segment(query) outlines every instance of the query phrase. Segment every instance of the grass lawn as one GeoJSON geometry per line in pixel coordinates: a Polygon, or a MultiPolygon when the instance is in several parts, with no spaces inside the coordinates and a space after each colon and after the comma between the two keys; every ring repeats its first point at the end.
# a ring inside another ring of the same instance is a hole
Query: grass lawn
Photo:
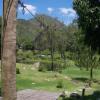
{"type": "MultiPolygon", "coordinates": [[[[21,74],[17,74],[17,90],[29,89],[42,90],[48,91],[61,92],[65,90],[70,92],[75,91],[79,92],[80,94],[82,93],[78,91],[87,83],[85,82],[89,80],[89,71],[84,70],[86,69],[80,70],[79,68],[75,67],[70,67],[65,69],[65,71],[64,69],[60,75],[60,73],[47,71],[48,72],[40,72],[36,70],[33,69],[33,65],[32,64],[28,65],[30,64],[20,64],[16,63],[18,69],[19,67],[20,73],[21,74]],[[57,88],[57,86],[59,86],[60,84],[61,88],[57,88]]],[[[92,85],[92,89],[91,89],[87,91],[86,92],[85,97],[86,95],[85,100],[96,100],[98,93],[99,90],[99,96],[100,94],[100,69],[95,69],[94,72],[94,81],[92,85]],[[97,92],[95,96],[93,94],[94,91],[97,92]]],[[[69,97],[68,100],[71,100],[69,97]]],[[[61,98],[60,100],[62,100],[61,98]]]]}
{"type": "MultiPolygon", "coordinates": [[[[84,82],[89,79],[89,72],[84,69],[85,70],[81,70],[75,67],[68,68],[64,70],[63,70],[62,74],[60,74],[56,72],[41,72],[34,70],[33,71],[32,65],[22,64],[17,64],[17,66],[20,70],[21,74],[18,74],[17,77],[17,90],[28,89],[40,89],[50,91],[64,91],[62,90],[72,91],[76,90],[83,86],[85,84],[84,82]],[[62,85],[62,88],[57,88],[57,87],[59,84],[62,85]]],[[[94,70],[94,77],[98,82],[100,78],[100,70],[94,70]]],[[[98,90],[96,89],[100,90],[100,84],[94,82],[92,86],[93,90],[98,90]]]]}
{"type": "Polygon", "coordinates": [[[32,65],[17,64],[17,66],[20,70],[21,74],[17,75],[17,87],[18,91],[20,89],[24,89],[28,88],[33,89],[40,89],[52,91],[61,91],[65,89],[67,89],[71,91],[72,90],[77,86],[79,85],[75,84],[75,86],[72,82],[66,79],[66,75],[60,74],[56,72],[40,72],[32,69],[32,65]],[[55,87],[60,83],[63,84],[63,88],[59,88],[55,87]]]}

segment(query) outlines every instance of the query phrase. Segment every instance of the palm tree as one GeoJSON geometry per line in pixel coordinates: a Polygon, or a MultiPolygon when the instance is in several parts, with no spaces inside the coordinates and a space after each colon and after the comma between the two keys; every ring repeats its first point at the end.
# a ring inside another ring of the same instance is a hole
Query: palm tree
{"type": "Polygon", "coordinates": [[[16,100],[16,10],[17,0],[3,0],[3,30],[2,43],[3,41],[2,45],[3,43],[2,52],[2,78],[1,76],[2,80],[2,92],[3,100],[16,100]]]}

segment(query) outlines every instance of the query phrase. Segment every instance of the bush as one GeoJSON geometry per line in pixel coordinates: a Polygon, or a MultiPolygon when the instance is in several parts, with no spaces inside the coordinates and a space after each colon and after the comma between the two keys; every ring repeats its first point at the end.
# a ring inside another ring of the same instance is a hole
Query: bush
{"type": "Polygon", "coordinates": [[[29,64],[33,63],[33,52],[29,50],[30,51],[26,51],[20,50],[17,52],[17,62],[20,63],[25,63],[29,64]]]}
{"type": "Polygon", "coordinates": [[[45,55],[49,55],[50,53],[50,51],[49,50],[46,50],[42,51],[42,54],[45,55]]]}
{"type": "Polygon", "coordinates": [[[67,59],[66,62],[66,68],[72,67],[76,66],[75,65],[74,61],[67,59]]]}
{"type": "Polygon", "coordinates": [[[59,80],[56,87],[59,88],[63,88],[63,80],[59,80]]]}
{"type": "Polygon", "coordinates": [[[42,72],[46,71],[50,71],[51,67],[51,66],[50,62],[41,62],[39,67],[38,71],[42,71],[42,72]]]}
{"type": "MultiPolygon", "coordinates": [[[[52,71],[51,64],[51,61],[45,61],[40,63],[40,67],[39,67],[38,71],[52,71]]],[[[55,60],[53,64],[54,66],[54,70],[53,71],[56,71],[61,73],[62,71],[63,66],[62,65],[60,62],[56,61],[55,60]]]]}
{"type": "Polygon", "coordinates": [[[19,68],[16,68],[16,74],[20,74],[20,72],[19,68]]]}

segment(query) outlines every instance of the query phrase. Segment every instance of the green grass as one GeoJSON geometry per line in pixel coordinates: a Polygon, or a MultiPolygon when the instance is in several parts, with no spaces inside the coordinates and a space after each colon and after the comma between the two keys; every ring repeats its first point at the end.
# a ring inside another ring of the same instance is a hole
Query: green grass
{"type": "MultiPolygon", "coordinates": [[[[17,90],[23,90],[23,89],[37,89],[37,90],[55,91],[55,92],[62,92],[63,91],[66,90],[66,91],[70,91],[71,92],[71,91],[76,91],[81,88],[80,87],[83,87],[84,85],[86,80],[89,80],[89,71],[86,71],[85,69],[81,70],[79,68],[76,67],[69,67],[64,70],[63,70],[61,74],[56,72],[50,72],[50,71],[49,72],[47,71],[47,72],[39,72],[39,71],[31,69],[33,68],[33,65],[32,64],[19,64],[19,63],[16,64],[18,69],[19,68],[21,74],[17,74],[17,80],[16,81],[17,81],[17,84],[16,85],[17,85],[17,90]],[[59,84],[59,81],[61,81],[61,84],[62,84],[62,88],[57,88],[58,83],[59,84]]],[[[87,97],[86,98],[88,98],[89,95],[90,95],[90,97],[89,98],[91,98],[91,95],[93,93],[93,91],[98,91],[99,90],[100,91],[100,69],[96,69],[94,70],[94,78],[96,81],[99,81],[99,84],[97,82],[93,82],[93,84],[92,84],[92,90],[86,92],[87,97]]],[[[89,100],[91,100],[91,99],[89,99],[89,100]]],[[[88,99],[85,99],[88,100],[88,99]]],[[[74,65],[72,64],[72,65],[74,65]]],[[[95,99],[94,100],[95,100],[95,99]]]]}
{"type": "Polygon", "coordinates": [[[73,83],[65,79],[65,75],[62,75],[58,73],[54,72],[39,72],[35,70],[32,70],[32,65],[26,65],[22,64],[24,65],[17,64],[17,66],[20,70],[21,74],[17,75],[17,88],[18,90],[23,89],[29,88],[32,89],[40,89],[52,91],[60,91],[66,88],[66,89],[70,90],[74,89],[77,85],[73,85],[73,83]],[[63,88],[61,89],[56,88],[57,84],[58,84],[59,80],[63,81],[62,84],[63,84],[63,88]]]}
{"type": "MultiPolygon", "coordinates": [[[[64,70],[63,69],[63,74],[66,75],[67,75],[73,78],[81,77],[84,78],[89,78],[90,72],[89,71],[85,71],[87,70],[85,69],[80,70],[79,68],[75,67],[71,67],[69,68],[68,68],[64,70]]],[[[95,69],[93,72],[93,77],[98,80],[100,79],[100,76],[99,72],[100,74],[100,69],[95,69]]]]}
{"type": "MultiPolygon", "coordinates": [[[[78,69],[80,68],[74,67],[68,68],[64,70],[63,70],[62,74],[60,74],[56,72],[39,72],[35,70],[32,70],[32,65],[22,64],[17,64],[17,66],[20,70],[21,74],[17,75],[17,90],[26,89],[40,89],[50,91],[64,91],[62,90],[72,91],[76,90],[84,85],[84,83],[85,79],[89,79],[89,71],[83,70],[78,69]],[[58,88],[56,87],[59,82],[59,80],[62,81],[63,87],[64,88],[58,88]],[[74,82],[70,79],[76,80],[78,81],[74,82]]],[[[98,80],[100,79],[100,70],[94,70],[94,77],[97,81],[98,80]]],[[[92,86],[94,90],[99,89],[100,89],[100,88],[99,84],[95,83],[94,82],[92,86]]]]}

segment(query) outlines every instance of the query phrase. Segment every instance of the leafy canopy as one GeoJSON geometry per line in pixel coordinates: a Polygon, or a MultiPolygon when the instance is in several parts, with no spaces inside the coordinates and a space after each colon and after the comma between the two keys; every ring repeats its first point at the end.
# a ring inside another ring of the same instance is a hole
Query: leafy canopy
{"type": "Polygon", "coordinates": [[[97,50],[99,48],[100,51],[100,30],[99,32],[100,28],[100,0],[74,0],[73,6],[74,4],[74,9],[75,9],[78,15],[78,23],[80,27],[81,27],[85,34],[85,43],[92,47],[92,49],[97,50]]]}

